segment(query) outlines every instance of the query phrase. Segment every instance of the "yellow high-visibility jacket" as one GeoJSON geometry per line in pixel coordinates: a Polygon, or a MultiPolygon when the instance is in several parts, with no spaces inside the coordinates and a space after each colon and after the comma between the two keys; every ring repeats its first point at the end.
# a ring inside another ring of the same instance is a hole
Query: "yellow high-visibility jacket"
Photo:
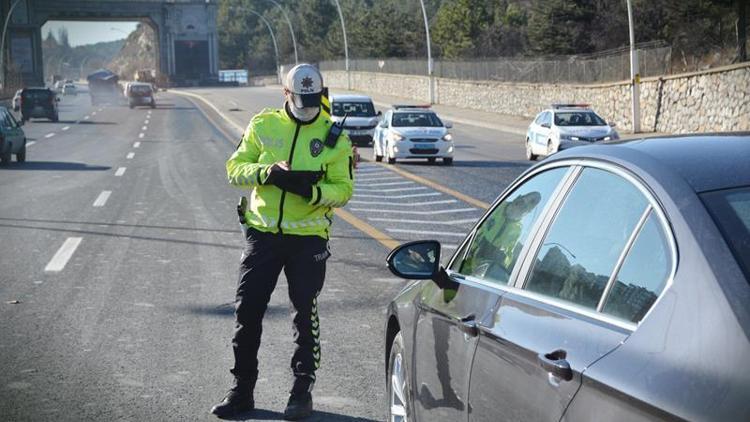
{"type": "Polygon", "coordinates": [[[353,158],[351,142],[346,133],[340,136],[334,148],[325,146],[324,142],[332,123],[329,117],[323,114],[310,123],[303,123],[291,117],[285,109],[266,109],[252,118],[237,149],[227,161],[226,166],[229,183],[235,186],[252,190],[248,209],[245,215],[247,225],[260,231],[298,235],[315,235],[328,239],[333,217],[333,207],[343,207],[353,194],[353,158]],[[325,171],[325,175],[313,188],[310,199],[282,190],[272,184],[265,184],[270,167],[278,161],[288,161],[291,170],[325,171]]]}

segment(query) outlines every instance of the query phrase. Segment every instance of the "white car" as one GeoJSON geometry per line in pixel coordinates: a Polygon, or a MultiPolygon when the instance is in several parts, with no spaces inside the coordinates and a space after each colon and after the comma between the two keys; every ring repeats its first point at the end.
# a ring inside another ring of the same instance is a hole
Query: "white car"
{"type": "Polygon", "coordinates": [[[538,114],[527,130],[525,146],[527,159],[534,161],[541,155],[549,156],[559,151],[573,147],[592,143],[619,139],[619,135],[612,124],[611,126],[585,104],[553,104],[551,108],[545,110],[538,114]]]}
{"type": "Polygon", "coordinates": [[[21,96],[22,90],[20,89],[18,90],[17,90],[12,100],[12,107],[13,111],[18,112],[20,111],[21,96]]]}
{"type": "Polygon", "coordinates": [[[381,112],[376,112],[371,98],[363,95],[331,95],[331,117],[334,122],[341,122],[346,115],[344,127],[350,139],[355,146],[370,146],[373,142],[373,137],[381,112]]]}
{"type": "Polygon", "coordinates": [[[440,157],[445,165],[453,164],[454,145],[452,135],[447,131],[453,126],[449,123],[444,123],[429,106],[396,106],[387,112],[375,131],[373,149],[373,158],[377,161],[381,161],[385,158],[389,164],[394,164],[399,159],[425,158],[433,164],[440,157]]]}

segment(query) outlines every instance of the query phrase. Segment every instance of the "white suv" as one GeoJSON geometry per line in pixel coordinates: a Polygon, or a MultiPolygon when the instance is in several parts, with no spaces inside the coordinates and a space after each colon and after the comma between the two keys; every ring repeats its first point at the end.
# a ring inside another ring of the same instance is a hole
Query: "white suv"
{"type": "Polygon", "coordinates": [[[374,161],[382,161],[385,156],[389,164],[394,164],[397,159],[418,158],[425,158],[433,164],[440,157],[445,165],[453,164],[454,145],[452,135],[447,131],[453,126],[449,123],[443,123],[433,110],[426,106],[396,106],[387,112],[375,131],[373,150],[374,161]]]}
{"type": "Polygon", "coordinates": [[[354,146],[370,146],[373,142],[373,136],[381,113],[375,111],[373,103],[370,97],[362,95],[331,95],[332,119],[335,122],[341,122],[346,115],[346,120],[344,124],[344,128],[354,146]]]}

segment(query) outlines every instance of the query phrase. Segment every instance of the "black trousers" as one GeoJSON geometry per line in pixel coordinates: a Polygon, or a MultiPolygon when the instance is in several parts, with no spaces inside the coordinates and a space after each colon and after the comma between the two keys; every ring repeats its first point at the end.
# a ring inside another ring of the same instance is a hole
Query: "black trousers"
{"type": "Polygon", "coordinates": [[[296,346],[291,362],[291,368],[296,377],[306,375],[314,378],[315,370],[319,368],[321,352],[319,337],[320,328],[318,315],[317,298],[323,286],[325,275],[326,261],[330,254],[327,240],[317,236],[300,236],[266,233],[246,227],[246,246],[242,257],[235,305],[236,329],[232,343],[235,361],[232,373],[239,379],[255,382],[258,374],[258,361],[257,356],[260,345],[262,330],[262,320],[282,268],[288,281],[289,296],[295,311],[294,320],[294,339],[296,346]]]}

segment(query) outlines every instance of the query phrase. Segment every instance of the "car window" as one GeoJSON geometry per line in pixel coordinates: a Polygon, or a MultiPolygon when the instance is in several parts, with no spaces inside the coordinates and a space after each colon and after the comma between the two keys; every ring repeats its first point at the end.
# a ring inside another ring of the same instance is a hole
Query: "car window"
{"type": "Polygon", "coordinates": [[[706,193],[701,195],[711,214],[745,275],[746,280],[750,281],[750,187],[737,188],[706,193]]]}
{"type": "Polygon", "coordinates": [[[593,112],[588,111],[577,112],[556,112],[554,117],[555,125],[560,126],[605,126],[606,122],[593,112]]]}
{"type": "Polygon", "coordinates": [[[0,123],[4,128],[8,128],[9,129],[14,127],[13,123],[9,114],[6,110],[0,110],[0,123]]]}
{"type": "Polygon", "coordinates": [[[534,122],[538,125],[541,125],[544,119],[545,113],[543,112],[538,115],[534,122]]]}
{"type": "Polygon", "coordinates": [[[551,112],[545,112],[542,117],[541,124],[542,125],[546,125],[550,126],[551,122],[551,112]]]}
{"type": "Polygon", "coordinates": [[[670,249],[667,238],[660,224],[657,216],[652,212],[636,239],[616,277],[610,292],[605,300],[602,312],[635,323],[639,322],[654,303],[666,284],[672,265],[670,249]]]}
{"type": "Polygon", "coordinates": [[[332,105],[332,113],[334,116],[341,117],[348,114],[348,117],[371,117],[375,116],[375,111],[372,102],[336,101],[332,105]]]}
{"type": "Polygon", "coordinates": [[[566,166],[546,171],[533,177],[519,187],[491,212],[478,228],[463,260],[459,265],[455,262],[451,269],[461,274],[478,278],[498,284],[507,284],[515,264],[535,222],[540,216],[556,187],[567,171],[566,166]]]}
{"type": "Polygon", "coordinates": [[[443,125],[439,118],[434,113],[424,112],[401,112],[399,113],[394,113],[392,123],[393,127],[442,127],[443,125]]]}
{"type": "Polygon", "coordinates": [[[614,267],[635,227],[646,209],[647,201],[639,189],[623,178],[609,172],[594,168],[585,168],[569,193],[548,231],[533,263],[533,267],[524,289],[592,309],[596,309],[614,267]]]}

